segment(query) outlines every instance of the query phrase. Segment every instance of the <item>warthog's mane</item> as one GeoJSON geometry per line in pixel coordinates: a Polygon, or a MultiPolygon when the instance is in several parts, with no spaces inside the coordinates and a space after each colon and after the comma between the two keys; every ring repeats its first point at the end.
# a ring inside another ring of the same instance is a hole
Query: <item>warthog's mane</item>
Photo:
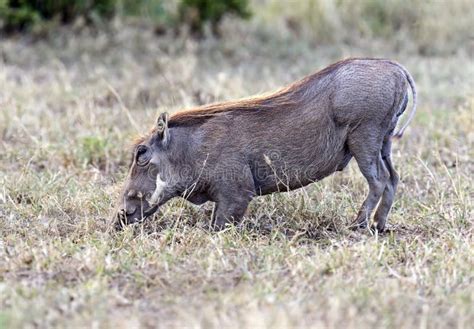
{"type": "MultiPolygon", "coordinates": [[[[168,127],[183,127],[201,124],[214,117],[234,112],[253,111],[260,112],[283,107],[291,108],[293,106],[304,103],[307,96],[311,94],[306,92],[312,86],[314,82],[327,75],[335,71],[348,62],[361,59],[357,59],[349,58],[335,63],[317,72],[291,84],[275,92],[243,99],[220,102],[201,106],[177,112],[172,114],[169,119],[168,127]]],[[[147,135],[139,137],[134,141],[134,146],[143,142],[150,136],[154,134],[156,128],[153,128],[147,135]]]]}
{"type": "Polygon", "coordinates": [[[169,123],[169,127],[182,126],[187,126],[197,124],[216,116],[231,112],[268,110],[279,107],[295,105],[301,102],[305,95],[305,91],[310,87],[311,82],[334,71],[345,63],[353,59],[347,59],[335,63],[317,72],[291,84],[275,92],[238,100],[219,102],[206,105],[177,112],[171,115],[169,123]]]}

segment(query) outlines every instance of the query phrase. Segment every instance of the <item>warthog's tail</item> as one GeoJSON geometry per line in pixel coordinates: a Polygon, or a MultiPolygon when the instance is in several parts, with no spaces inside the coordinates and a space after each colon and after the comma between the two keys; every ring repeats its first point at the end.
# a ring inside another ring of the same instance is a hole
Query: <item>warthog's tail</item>
{"type": "Polygon", "coordinates": [[[412,76],[410,74],[406,69],[405,67],[398,63],[390,61],[390,63],[398,67],[402,70],[405,75],[408,82],[412,91],[413,98],[412,102],[413,102],[412,108],[408,118],[404,124],[398,131],[393,134],[393,137],[397,138],[401,138],[404,132],[414,117],[415,113],[416,113],[417,101],[417,95],[416,86],[412,76]]]}

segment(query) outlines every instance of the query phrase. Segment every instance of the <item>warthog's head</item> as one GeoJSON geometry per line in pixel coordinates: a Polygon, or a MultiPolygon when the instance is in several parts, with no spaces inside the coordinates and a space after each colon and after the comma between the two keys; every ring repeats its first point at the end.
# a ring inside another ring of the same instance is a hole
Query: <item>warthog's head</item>
{"type": "Polygon", "coordinates": [[[171,186],[166,182],[170,180],[171,168],[170,151],[170,132],[168,128],[168,115],[164,113],[159,116],[156,126],[151,135],[136,145],[133,152],[133,160],[121,195],[119,200],[118,209],[116,216],[116,222],[117,228],[121,227],[126,224],[130,224],[140,221],[156,212],[161,205],[173,197],[177,195],[176,187],[171,186]]]}

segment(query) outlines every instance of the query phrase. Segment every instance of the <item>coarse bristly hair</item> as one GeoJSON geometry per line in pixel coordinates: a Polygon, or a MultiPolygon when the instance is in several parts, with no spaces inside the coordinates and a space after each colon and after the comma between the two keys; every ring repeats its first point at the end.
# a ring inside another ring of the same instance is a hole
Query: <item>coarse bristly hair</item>
{"type": "MultiPolygon", "coordinates": [[[[177,127],[188,126],[202,123],[208,119],[222,114],[231,112],[269,110],[284,106],[290,107],[295,106],[301,102],[306,93],[304,92],[310,87],[310,83],[336,70],[340,67],[355,59],[349,58],[335,63],[311,75],[305,77],[293,83],[274,92],[237,100],[218,102],[188,109],[171,114],[168,124],[169,127],[177,127]]],[[[133,141],[133,147],[142,143],[156,132],[156,127],[153,127],[150,131],[145,134],[136,137],[133,141]]]]}
{"type": "MultiPolygon", "coordinates": [[[[292,108],[307,101],[306,97],[311,96],[310,90],[316,82],[328,75],[336,71],[341,67],[353,61],[364,60],[369,61],[373,60],[382,61],[399,67],[404,73],[413,91],[413,108],[407,121],[404,125],[398,132],[394,133],[394,137],[401,137],[408,124],[412,119],[416,110],[416,99],[417,95],[413,80],[404,67],[397,63],[387,59],[367,58],[349,58],[334,63],[283,88],[271,93],[235,100],[213,103],[177,112],[172,114],[169,119],[168,127],[178,127],[189,126],[202,123],[211,118],[230,112],[253,111],[265,111],[283,107],[292,108]]],[[[149,132],[144,135],[138,137],[134,140],[133,147],[142,143],[156,132],[156,128],[154,126],[149,132]]]]}
{"type": "Polygon", "coordinates": [[[171,115],[169,123],[169,127],[180,126],[185,126],[195,124],[210,118],[227,112],[269,110],[279,107],[286,106],[294,106],[301,102],[306,93],[305,92],[310,86],[311,82],[324,76],[336,70],[341,66],[354,59],[346,59],[335,63],[317,72],[272,93],[265,94],[258,96],[236,100],[215,103],[206,105],[177,112],[171,115]]]}

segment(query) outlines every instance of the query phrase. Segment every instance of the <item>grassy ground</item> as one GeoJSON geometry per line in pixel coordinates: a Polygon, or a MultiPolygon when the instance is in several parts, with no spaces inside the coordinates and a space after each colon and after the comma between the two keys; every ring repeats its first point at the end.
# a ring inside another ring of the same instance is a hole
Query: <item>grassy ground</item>
{"type": "Polygon", "coordinates": [[[48,40],[31,43],[26,37],[0,40],[0,327],[95,326],[103,327],[168,326],[213,327],[309,327],[352,328],[371,327],[468,328],[473,324],[474,275],[473,222],[474,62],[468,48],[462,48],[449,55],[422,57],[413,48],[373,41],[345,47],[343,43],[321,46],[314,42],[229,23],[223,28],[229,37],[221,41],[210,39],[198,43],[176,36],[154,37],[148,29],[116,27],[113,36],[104,32],[66,32],[48,40]],[[126,171],[132,137],[150,128],[158,111],[175,111],[192,105],[245,96],[277,88],[346,56],[381,56],[398,60],[409,69],[419,86],[419,112],[404,138],[394,145],[394,161],[401,176],[399,191],[390,219],[390,233],[379,236],[347,229],[366,193],[366,183],[353,163],[344,171],[300,191],[255,199],[242,226],[214,234],[205,229],[212,205],[196,207],[179,200],[170,203],[151,221],[115,234],[107,230],[107,219],[126,171]]]}

